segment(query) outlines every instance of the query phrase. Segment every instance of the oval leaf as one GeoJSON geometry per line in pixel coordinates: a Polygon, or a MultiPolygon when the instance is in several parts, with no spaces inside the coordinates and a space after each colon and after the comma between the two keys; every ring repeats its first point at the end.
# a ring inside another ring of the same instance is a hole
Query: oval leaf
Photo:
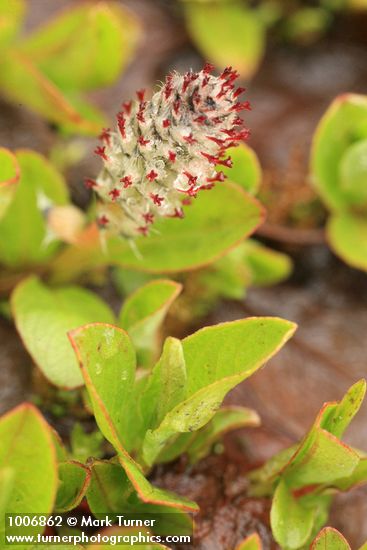
{"type": "Polygon", "coordinates": [[[173,281],[167,280],[154,280],[141,287],[128,297],[125,301],[122,307],[119,318],[119,325],[128,332],[132,340],[138,355],[138,365],[144,365],[149,364],[151,357],[156,355],[159,334],[158,333],[160,327],[171,305],[181,291],[182,285],[173,281]]]}
{"type": "Polygon", "coordinates": [[[221,167],[221,169],[227,176],[229,180],[239,185],[251,194],[256,194],[259,189],[262,177],[261,167],[255,151],[245,144],[241,142],[238,146],[227,149],[226,153],[230,156],[233,162],[233,167],[231,168],[221,167]]]}
{"type": "MultiPolygon", "coordinates": [[[[349,147],[356,142],[367,138],[367,96],[352,94],[345,94],[335,99],[319,123],[313,141],[311,160],[311,170],[314,184],[328,207],[333,210],[346,210],[351,203],[348,191],[341,182],[340,162],[349,147]]],[[[365,185],[361,191],[365,194],[365,185]]]]}
{"type": "Polygon", "coordinates": [[[311,535],[314,522],[314,515],[315,513],[313,509],[309,509],[301,504],[298,499],[294,498],[290,490],[283,480],[278,485],[275,491],[272,503],[271,512],[271,525],[274,538],[282,547],[293,550],[301,547],[305,544],[311,535]]]}
{"type": "Polygon", "coordinates": [[[274,354],[279,350],[292,335],[296,326],[292,323],[275,318],[254,318],[221,324],[211,327],[207,327],[186,338],[182,341],[187,377],[185,398],[167,413],[157,428],[148,430],[143,443],[142,459],[149,467],[153,464],[166,445],[175,434],[197,431],[211,420],[228,392],[258,369],[274,354]]]}
{"type": "Polygon", "coordinates": [[[263,24],[257,14],[239,3],[229,2],[216,3],[186,2],[184,8],[188,30],[194,42],[204,57],[220,68],[232,64],[240,73],[243,78],[251,77],[256,70],[262,57],[265,44],[265,30],[263,24]]]}
{"type": "Polygon", "coordinates": [[[340,213],[331,215],[327,226],[327,238],[334,252],[343,260],[354,267],[367,272],[367,222],[366,218],[346,213],[340,213]]]}
{"type": "Polygon", "coordinates": [[[17,328],[27,349],[48,380],[54,384],[68,388],[72,388],[82,385],[83,381],[76,359],[67,337],[67,332],[85,323],[94,321],[113,322],[115,317],[106,304],[91,292],[79,287],[69,287],[50,289],[35,277],[30,277],[16,287],[10,299],[17,328]]]}
{"type": "Polygon", "coordinates": [[[2,93],[12,102],[20,103],[35,111],[54,123],[67,126],[68,130],[87,135],[97,135],[102,125],[106,122],[103,114],[88,103],[86,99],[82,100],[75,91],[63,91],[59,88],[38,69],[27,55],[20,51],[11,50],[0,61],[0,85],[2,93]]]}
{"type": "Polygon", "coordinates": [[[50,206],[67,204],[68,192],[64,179],[43,156],[33,151],[21,150],[15,154],[20,167],[20,178],[13,199],[7,209],[4,216],[0,222],[0,261],[10,267],[26,266],[45,261],[54,253],[58,245],[58,241],[48,242],[48,238],[45,212],[50,206]]]}
{"type": "Polygon", "coordinates": [[[53,82],[62,89],[81,90],[88,90],[107,85],[113,83],[130,60],[139,36],[139,27],[136,19],[131,12],[124,7],[111,2],[100,2],[89,4],[80,5],[64,11],[35,32],[21,44],[21,48],[33,61],[40,70],[53,82]]]}
{"type": "Polygon", "coordinates": [[[351,548],[346,540],[341,533],[340,533],[335,529],[331,527],[325,527],[319,534],[313,542],[311,546],[311,550],[351,550],[351,548]]]}
{"type": "Polygon", "coordinates": [[[209,192],[203,191],[185,211],[185,220],[163,219],[155,224],[157,233],[148,237],[137,238],[134,242],[139,253],[133,250],[129,242],[120,238],[111,239],[106,243],[107,254],[102,249],[98,233],[89,230],[78,246],[72,247],[61,253],[52,266],[53,279],[59,281],[101,265],[114,264],[133,269],[155,273],[165,273],[191,270],[209,264],[220,257],[255,230],[262,223],[264,215],[263,208],[257,200],[247,194],[235,184],[227,183],[219,185],[209,192]]]}
{"type": "MultiPolygon", "coordinates": [[[[22,513],[47,514],[52,512],[55,499],[58,480],[56,454],[53,442],[52,431],[37,409],[33,405],[26,403],[12,410],[0,419],[0,470],[11,468],[13,475],[13,488],[5,506],[5,512],[10,513],[22,513]]],[[[42,526],[32,528],[32,535],[44,531],[42,526]]],[[[0,527],[0,539],[4,531],[4,518],[2,515],[0,527]]],[[[18,529],[17,534],[21,534],[18,529]]]]}

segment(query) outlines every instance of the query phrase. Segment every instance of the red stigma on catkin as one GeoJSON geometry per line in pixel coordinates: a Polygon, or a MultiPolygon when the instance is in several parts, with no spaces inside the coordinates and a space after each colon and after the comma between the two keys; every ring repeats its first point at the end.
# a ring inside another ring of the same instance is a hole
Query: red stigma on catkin
{"type": "Polygon", "coordinates": [[[157,173],[152,169],[147,175],[146,173],[146,178],[151,182],[155,181],[157,179],[158,175],[158,173],[157,173]]]}
{"type": "Polygon", "coordinates": [[[226,159],[222,160],[221,159],[217,160],[217,164],[219,164],[226,167],[231,168],[233,166],[233,162],[230,156],[226,159]]]}
{"type": "Polygon", "coordinates": [[[169,217],[183,219],[185,216],[183,210],[180,208],[175,208],[174,213],[169,216],[169,217]]]}
{"type": "Polygon", "coordinates": [[[224,182],[227,177],[222,171],[221,171],[217,173],[217,175],[211,178],[207,178],[206,180],[208,183],[223,182],[224,182]]]}
{"type": "Polygon", "coordinates": [[[101,157],[103,160],[108,161],[108,155],[107,157],[105,150],[106,152],[106,147],[104,146],[97,146],[94,151],[94,153],[101,157]]]}
{"type": "Polygon", "coordinates": [[[119,190],[115,188],[109,192],[109,194],[111,197],[112,201],[115,201],[120,195],[120,190],[119,190]]]}
{"type": "Polygon", "coordinates": [[[87,177],[84,181],[84,184],[87,189],[92,189],[98,186],[97,182],[95,180],[88,178],[87,177]]]}
{"type": "Polygon", "coordinates": [[[121,136],[124,138],[126,137],[125,126],[126,122],[125,120],[124,113],[120,112],[117,114],[117,118],[118,126],[121,136]]]}
{"type": "Polygon", "coordinates": [[[154,215],[151,213],[145,213],[147,214],[143,214],[143,218],[147,224],[152,224],[154,221],[154,215]]]}
{"type": "Polygon", "coordinates": [[[201,115],[193,120],[195,121],[193,122],[197,122],[199,124],[203,124],[207,121],[207,117],[203,115],[201,115]]]}
{"type": "Polygon", "coordinates": [[[198,78],[199,75],[197,73],[189,72],[184,77],[183,85],[182,88],[182,92],[185,93],[189,85],[198,78]]]}
{"type": "Polygon", "coordinates": [[[208,183],[210,184],[205,184],[200,186],[199,190],[210,190],[214,187],[214,183],[208,183]]]}
{"type": "Polygon", "coordinates": [[[201,151],[201,155],[207,159],[210,164],[217,164],[219,160],[218,157],[216,157],[214,156],[201,151]]]}
{"type": "Polygon", "coordinates": [[[136,92],[137,96],[138,99],[141,104],[144,100],[146,90],[145,89],[141,89],[136,92]]]}
{"type": "Polygon", "coordinates": [[[136,117],[139,122],[145,123],[144,111],[146,106],[146,102],[141,102],[143,103],[140,103],[138,112],[137,113],[136,117]]]}
{"type": "Polygon", "coordinates": [[[168,152],[170,162],[174,163],[176,160],[176,153],[172,152],[174,151],[169,151],[169,154],[168,152]]]}
{"type": "Polygon", "coordinates": [[[150,196],[150,197],[153,201],[153,203],[159,206],[161,206],[161,205],[164,200],[164,198],[159,196],[160,195],[156,194],[151,193],[150,196]]]}
{"type": "Polygon", "coordinates": [[[128,116],[129,115],[131,114],[132,105],[132,101],[127,101],[129,102],[124,102],[123,101],[122,106],[128,116]]]}
{"type": "Polygon", "coordinates": [[[183,136],[184,141],[189,144],[192,145],[195,143],[197,143],[197,140],[193,138],[193,137],[192,133],[187,136],[183,136]]]}
{"type": "Polygon", "coordinates": [[[226,140],[221,139],[213,136],[206,136],[207,138],[208,139],[212,141],[217,144],[217,145],[222,147],[225,143],[226,140]]]}
{"type": "Polygon", "coordinates": [[[141,226],[137,228],[137,231],[144,236],[147,236],[148,234],[148,227],[146,226],[141,226]]]}
{"type": "Polygon", "coordinates": [[[124,184],[123,187],[126,188],[130,187],[132,184],[132,177],[130,176],[125,176],[119,180],[124,184]]]}
{"type": "Polygon", "coordinates": [[[183,172],[183,173],[188,179],[188,184],[191,186],[196,184],[197,180],[197,176],[193,176],[193,175],[186,171],[183,172]]]}
{"type": "Polygon", "coordinates": [[[164,88],[164,93],[165,99],[168,99],[170,96],[173,90],[172,81],[173,76],[171,74],[167,76],[166,81],[164,88]]]}
{"type": "Polygon", "coordinates": [[[104,141],[109,145],[110,143],[110,135],[111,129],[109,128],[103,128],[102,131],[98,137],[99,140],[104,141]]]}
{"type": "Polygon", "coordinates": [[[97,220],[97,224],[102,227],[106,226],[109,222],[109,220],[106,215],[101,215],[97,220]]]}
{"type": "Polygon", "coordinates": [[[170,120],[168,119],[164,119],[162,125],[165,128],[169,127],[171,124],[170,120]]]}
{"type": "Polygon", "coordinates": [[[231,109],[233,111],[239,112],[243,110],[247,110],[249,111],[251,110],[251,106],[249,102],[247,101],[243,102],[240,102],[233,105],[231,109]]]}
{"type": "Polygon", "coordinates": [[[233,94],[233,98],[235,99],[244,92],[246,91],[246,89],[242,87],[238,87],[240,88],[237,88],[237,90],[235,90],[233,94]]]}
{"type": "Polygon", "coordinates": [[[203,73],[208,74],[210,74],[214,69],[215,68],[213,64],[206,62],[203,69],[203,73]]]}
{"type": "Polygon", "coordinates": [[[143,136],[139,136],[138,141],[137,139],[138,143],[142,146],[146,146],[149,142],[150,144],[150,140],[145,140],[143,136]]]}
{"type": "Polygon", "coordinates": [[[195,198],[197,197],[197,193],[198,189],[193,186],[186,190],[187,195],[191,197],[195,198]]]}

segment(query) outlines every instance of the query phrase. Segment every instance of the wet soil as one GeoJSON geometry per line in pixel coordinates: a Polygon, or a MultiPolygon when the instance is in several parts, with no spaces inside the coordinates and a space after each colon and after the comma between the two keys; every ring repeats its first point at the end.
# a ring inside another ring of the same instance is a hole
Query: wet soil
{"type": "MultiPolygon", "coordinates": [[[[251,144],[259,155],[264,171],[263,201],[269,204],[267,243],[291,254],[295,263],[295,272],[291,279],[280,286],[267,289],[250,289],[244,303],[222,303],[203,324],[207,324],[254,315],[277,315],[300,323],[296,335],[266,367],[231,393],[229,402],[256,408],[262,418],[263,428],[238,432],[228,439],[225,454],[209,457],[195,467],[187,469],[180,463],[155,471],[155,482],[197,500],[203,509],[197,521],[199,529],[196,548],[205,549],[228,548],[255,530],[260,531],[265,548],[272,549],[268,523],[269,502],[247,499],[243,474],[250,464],[258,464],[279,450],[298,440],[309,426],[323,401],[339,399],[350,385],[366,373],[367,277],[336,259],[318,236],[313,239],[279,238],[279,227],[313,229],[323,223],[325,213],[309,185],[307,168],[311,137],[322,113],[337,94],[347,92],[366,92],[367,81],[365,20],[359,15],[357,20],[343,22],[333,36],[308,49],[270,48],[258,75],[248,87],[248,96],[254,106],[246,121],[252,130],[251,144]]],[[[121,101],[132,95],[134,90],[150,85],[174,66],[179,70],[200,67],[202,61],[189,43],[177,14],[170,14],[167,3],[144,0],[130,0],[125,3],[139,14],[145,27],[144,39],[136,59],[115,86],[94,93],[92,98],[112,116],[118,109],[121,101]]],[[[10,324],[0,321],[0,410],[4,412],[29,396],[31,362],[10,324]]],[[[19,105],[12,106],[0,100],[0,145],[14,148],[28,146],[48,154],[55,140],[54,128],[19,105]]],[[[356,549],[367,539],[367,491],[361,489],[337,498],[329,524],[341,530],[356,549]]],[[[80,183],[94,168],[92,154],[67,173],[72,193],[78,205],[86,204],[88,195],[80,183]]],[[[367,450],[367,405],[365,403],[347,435],[347,442],[367,450]]],[[[56,3],[39,0],[29,0],[29,30],[56,10],[56,3]]],[[[70,428],[66,419],[61,430],[66,436],[70,428]]],[[[70,4],[70,0],[59,0],[57,8],[70,4]]],[[[92,140],[85,140],[91,150],[94,146],[92,140]]]]}

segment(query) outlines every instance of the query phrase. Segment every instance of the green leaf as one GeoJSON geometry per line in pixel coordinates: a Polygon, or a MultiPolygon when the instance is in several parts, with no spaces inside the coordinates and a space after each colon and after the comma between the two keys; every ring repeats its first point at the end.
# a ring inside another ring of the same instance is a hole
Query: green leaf
{"type": "Polygon", "coordinates": [[[355,204],[355,192],[359,198],[366,197],[365,185],[361,186],[360,193],[355,188],[350,195],[349,185],[355,185],[344,180],[345,176],[349,173],[349,169],[341,168],[343,161],[350,167],[349,161],[350,155],[348,149],[360,141],[364,141],[367,137],[367,96],[352,94],[345,94],[336,98],[324,115],[319,124],[314,136],[311,160],[311,170],[314,183],[326,205],[334,211],[346,210],[355,204]]]}
{"type": "Polygon", "coordinates": [[[168,218],[158,221],[155,225],[156,235],[136,239],[136,245],[142,258],[139,258],[126,241],[119,238],[111,239],[107,244],[110,262],[123,265],[127,267],[145,270],[152,272],[168,272],[185,270],[205,265],[223,254],[230,248],[250,234],[261,223],[263,212],[260,204],[234,184],[227,183],[219,185],[209,192],[203,192],[191,206],[187,207],[184,220],[168,218]]]}
{"type": "Polygon", "coordinates": [[[331,12],[321,7],[308,7],[304,6],[296,10],[288,16],[283,25],[283,31],[287,39],[302,45],[311,45],[325,33],[333,21],[331,12]]]}
{"type": "Polygon", "coordinates": [[[313,542],[311,546],[311,550],[352,550],[345,538],[335,529],[331,527],[325,527],[319,534],[313,542]]]}
{"type": "Polygon", "coordinates": [[[83,381],[76,359],[67,337],[67,332],[85,323],[96,321],[112,323],[114,320],[114,316],[106,304],[92,292],[79,287],[68,287],[49,289],[35,277],[30,277],[19,284],[12,294],[11,301],[16,326],[27,349],[44,374],[53,384],[68,388],[72,388],[82,385],[83,381]]]}
{"type": "Polygon", "coordinates": [[[76,422],[73,427],[70,434],[71,457],[75,460],[84,463],[91,457],[96,458],[101,458],[104,453],[102,446],[104,439],[100,431],[96,430],[87,434],[80,423],[76,422]]]}
{"type": "MultiPolygon", "coordinates": [[[[15,470],[10,466],[0,468],[0,485],[1,489],[0,498],[0,517],[3,518],[6,512],[8,504],[11,498],[12,493],[14,489],[15,475],[15,470]]],[[[3,526],[0,522],[0,536],[4,535],[3,534],[3,526]]]]}
{"type": "Polygon", "coordinates": [[[100,429],[104,435],[115,447],[121,444],[126,450],[130,450],[130,431],[135,428],[128,423],[127,411],[136,405],[131,400],[135,376],[136,362],[135,352],[130,339],[126,332],[113,326],[100,323],[94,323],[82,327],[70,332],[70,338],[79,361],[85,383],[92,402],[93,410],[100,429]]]}
{"type": "Polygon", "coordinates": [[[181,342],[175,338],[169,337],[165,341],[161,357],[153,369],[148,379],[140,399],[141,414],[144,420],[145,429],[157,427],[168,412],[174,408],[177,404],[184,400],[186,393],[186,369],[182,346],[181,342]]]}
{"type": "Polygon", "coordinates": [[[339,479],[335,481],[332,485],[333,489],[334,487],[338,490],[343,491],[348,491],[353,488],[362,486],[367,483],[367,458],[361,458],[358,464],[351,475],[345,478],[339,479]]]}
{"type": "Polygon", "coordinates": [[[93,514],[97,517],[105,517],[106,513],[111,519],[115,516],[123,514],[131,514],[140,519],[154,519],[154,532],[158,534],[187,534],[191,531],[192,523],[188,515],[178,510],[174,512],[169,508],[162,506],[142,503],[136,497],[136,493],[127,476],[120,464],[109,461],[96,461],[91,466],[92,474],[92,478],[87,497],[88,503],[93,514]]]}
{"type": "Polygon", "coordinates": [[[256,532],[248,537],[242,542],[237,546],[235,550],[262,550],[262,544],[259,536],[256,532]]]}
{"type": "Polygon", "coordinates": [[[227,176],[229,180],[239,185],[251,194],[256,194],[259,189],[261,183],[262,175],[261,167],[255,151],[245,144],[241,142],[238,146],[227,149],[226,153],[232,158],[233,164],[232,168],[221,167],[221,169],[227,176]]]}
{"type": "MultiPolygon", "coordinates": [[[[57,489],[57,464],[51,429],[36,408],[32,405],[26,403],[15,408],[0,419],[0,470],[11,468],[13,479],[13,488],[6,504],[6,513],[34,513],[47,514],[52,511],[57,489]]],[[[0,527],[1,540],[3,538],[4,528],[4,519],[2,515],[0,527]]],[[[42,533],[43,527],[33,527],[32,534],[42,533]]]]}
{"type": "Polygon", "coordinates": [[[201,429],[195,432],[184,433],[175,438],[171,444],[166,447],[163,452],[159,454],[158,463],[173,461],[181,455],[186,453],[190,459],[190,463],[194,463],[203,458],[210,453],[212,446],[227,432],[243,427],[254,427],[260,425],[260,419],[256,412],[244,407],[229,406],[221,408],[217,411],[211,421],[201,429]]]}
{"type": "Polygon", "coordinates": [[[216,186],[213,190],[199,194],[191,206],[186,208],[184,220],[168,218],[158,221],[155,225],[157,233],[148,237],[137,238],[135,242],[140,255],[135,254],[128,241],[116,237],[107,242],[107,255],[102,250],[98,234],[88,234],[78,246],[70,247],[58,256],[52,266],[53,280],[58,281],[75,276],[77,274],[102,265],[113,264],[128,268],[156,273],[186,271],[209,264],[220,257],[254,231],[263,220],[263,210],[259,202],[234,184],[227,183],[216,186]]]}
{"type": "Polygon", "coordinates": [[[296,453],[298,445],[294,445],[282,450],[273,456],[261,467],[255,470],[249,472],[248,477],[253,484],[248,491],[250,496],[270,496],[273,494],[274,482],[296,453]]]}
{"type": "Polygon", "coordinates": [[[10,50],[0,61],[0,87],[2,94],[6,96],[8,100],[14,103],[21,103],[51,121],[59,125],[65,125],[74,132],[89,135],[97,135],[102,125],[106,122],[103,114],[93,108],[92,116],[85,117],[91,111],[83,106],[81,112],[74,106],[75,100],[71,101],[66,93],[61,90],[38,69],[27,55],[17,50],[10,50]],[[98,117],[98,123],[95,122],[98,117]]]}
{"type": "Polygon", "coordinates": [[[20,179],[13,198],[0,222],[0,232],[2,237],[0,241],[0,261],[10,267],[25,266],[44,262],[54,254],[58,246],[58,242],[48,242],[47,226],[44,211],[52,205],[63,205],[67,203],[68,197],[67,187],[62,177],[44,157],[32,151],[22,150],[17,152],[16,157],[21,170],[20,179]]]}
{"type": "Polygon", "coordinates": [[[21,48],[33,61],[40,70],[54,83],[63,90],[88,90],[112,84],[128,64],[135,49],[140,32],[138,23],[134,15],[125,8],[113,2],[104,1],[97,4],[84,4],[64,11],[23,41],[21,48]]]}
{"type": "Polygon", "coordinates": [[[347,149],[342,158],[340,164],[340,186],[344,193],[347,195],[349,204],[354,205],[358,208],[360,207],[367,206],[367,187],[366,183],[367,179],[367,139],[364,139],[353,144],[347,149]]]}
{"type": "Polygon", "coordinates": [[[209,266],[188,275],[188,282],[193,281],[195,299],[189,302],[190,311],[193,316],[202,316],[207,313],[219,298],[225,298],[241,300],[244,296],[246,289],[250,284],[251,280],[251,272],[246,264],[245,253],[245,246],[246,242],[243,242],[233,248],[222,257],[209,266]]]}
{"type": "Polygon", "coordinates": [[[332,414],[327,417],[326,423],[323,423],[323,429],[325,429],[336,437],[341,438],[354,417],[360,409],[366,393],[366,381],[362,379],[350,388],[343,398],[337,405],[332,414]]]}
{"type": "Polygon", "coordinates": [[[182,341],[187,373],[187,386],[185,399],[176,405],[165,417],[156,429],[147,431],[143,445],[142,459],[148,466],[152,465],[164,447],[175,434],[196,431],[210,421],[221,404],[226,394],[234,387],[261,367],[265,361],[278,351],[291,336],[295,329],[295,324],[276,318],[255,318],[226,323],[202,329],[182,341]]]}
{"type": "Polygon", "coordinates": [[[77,355],[92,403],[95,416],[101,431],[117,450],[120,462],[139,497],[144,502],[158,504],[181,509],[197,511],[197,505],[191,501],[152,486],[127,451],[130,439],[134,437],[132,433],[135,427],[129,421],[129,415],[136,405],[136,401],[133,391],[133,377],[135,366],[135,359],[133,355],[133,349],[128,335],[121,329],[100,323],[88,325],[69,333],[69,337],[77,355]],[[123,411],[128,411],[125,419],[123,411]]]}
{"type": "Polygon", "coordinates": [[[85,495],[90,481],[91,474],[89,468],[80,463],[73,461],[59,463],[59,484],[55,507],[55,512],[65,512],[73,509],[78,506],[85,495]]]}
{"type": "Polygon", "coordinates": [[[2,0],[0,7],[0,48],[1,50],[9,45],[14,39],[21,25],[25,11],[25,2],[22,0],[2,0]]]}
{"type": "Polygon", "coordinates": [[[288,463],[283,469],[282,474],[285,478],[289,486],[301,488],[308,485],[319,484],[328,484],[332,485],[335,481],[352,475],[360,460],[358,453],[354,450],[341,442],[334,434],[342,434],[360,407],[365,391],[365,382],[362,380],[350,388],[346,395],[340,403],[328,403],[324,404],[313,425],[288,463]]]}
{"type": "Polygon", "coordinates": [[[359,462],[359,455],[349,447],[343,444],[335,437],[325,430],[315,428],[307,437],[303,445],[291,461],[284,471],[283,475],[291,487],[297,488],[315,484],[329,484],[340,478],[346,477],[352,474],[359,462]]]}
{"type": "Polygon", "coordinates": [[[177,297],[181,291],[182,287],[180,284],[169,280],[154,280],[141,287],[127,298],[122,307],[119,318],[119,325],[126,330],[131,338],[138,355],[138,363],[141,365],[147,365],[152,356],[156,354],[157,343],[159,345],[159,329],[172,303],[177,297]]]}
{"type": "Polygon", "coordinates": [[[367,271],[367,222],[365,217],[342,212],[337,214],[333,214],[329,219],[327,227],[327,238],[333,250],[340,258],[353,267],[367,271]]]}
{"type": "Polygon", "coordinates": [[[217,66],[221,68],[228,65],[233,65],[240,73],[242,78],[249,78],[255,73],[264,52],[265,40],[265,29],[260,19],[255,12],[240,4],[231,2],[211,3],[190,2],[184,4],[184,11],[188,30],[192,39],[204,58],[212,62],[217,66]]]}
{"type": "Polygon", "coordinates": [[[120,464],[116,464],[108,461],[96,460],[91,464],[91,481],[87,491],[87,500],[91,511],[97,518],[106,514],[113,515],[129,511],[127,502],[133,491],[132,486],[126,474],[120,464]]]}
{"type": "Polygon", "coordinates": [[[317,484],[343,489],[355,484],[364,483],[366,468],[361,462],[361,458],[355,450],[342,443],[339,439],[361,406],[366,389],[365,380],[361,380],[351,387],[340,402],[333,402],[324,404],[311,428],[300,443],[282,451],[270,459],[263,467],[250,473],[249,477],[254,484],[250,494],[259,496],[272,494],[272,485],[279,477],[285,480],[292,489],[305,487],[309,487],[311,495],[317,484]]]}
{"type": "Polygon", "coordinates": [[[142,502],[156,504],[190,512],[197,512],[199,509],[198,505],[194,502],[190,500],[154,486],[145,478],[139,466],[133,461],[122,454],[120,454],[119,459],[138,495],[142,502]]]}
{"type": "Polygon", "coordinates": [[[265,317],[258,317],[218,324],[214,326],[206,327],[189,336],[182,341],[187,370],[188,384],[187,394],[191,395],[200,389],[228,377],[237,376],[242,380],[247,378],[273,356],[288,340],[296,330],[296,324],[279,318],[265,317]]]}
{"type": "Polygon", "coordinates": [[[248,408],[231,406],[232,407],[224,407],[217,412],[209,423],[196,433],[194,438],[187,448],[187,452],[191,462],[193,463],[205,457],[209,452],[214,443],[226,433],[233,430],[245,427],[255,427],[260,425],[260,419],[256,412],[248,408]]]}
{"type": "Polygon", "coordinates": [[[296,549],[302,547],[307,541],[311,534],[314,521],[314,510],[303,507],[298,499],[294,498],[285,481],[281,481],[276,488],[273,498],[270,517],[271,521],[272,532],[275,539],[282,547],[289,549],[296,549]]]}
{"type": "Polygon", "coordinates": [[[256,286],[265,286],[277,284],[287,278],[291,273],[293,266],[292,261],[288,255],[271,249],[252,239],[248,239],[242,244],[244,251],[246,263],[249,267],[252,275],[252,279],[251,283],[256,286]]]}
{"type": "Polygon", "coordinates": [[[0,147],[0,220],[5,213],[15,194],[20,177],[20,168],[17,159],[14,154],[7,149],[0,147]]]}

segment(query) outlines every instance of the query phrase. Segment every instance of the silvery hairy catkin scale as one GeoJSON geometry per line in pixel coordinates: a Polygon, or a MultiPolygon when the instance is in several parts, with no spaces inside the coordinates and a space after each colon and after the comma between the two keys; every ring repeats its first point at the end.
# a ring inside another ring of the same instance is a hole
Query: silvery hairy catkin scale
{"type": "Polygon", "coordinates": [[[207,63],[201,72],[189,72],[183,75],[170,73],[161,89],[147,102],[144,91],[137,92],[137,101],[124,103],[122,112],[118,113],[116,130],[105,129],[100,136],[101,144],[95,151],[103,160],[104,166],[96,180],[87,180],[86,184],[94,189],[99,198],[98,213],[98,223],[99,227],[128,238],[148,234],[150,226],[160,217],[184,217],[183,208],[202,190],[210,189],[215,183],[224,181],[226,175],[214,168],[219,165],[230,167],[232,163],[230,158],[225,156],[225,151],[247,137],[249,132],[243,128],[239,112],[250,107],[248,102],[241,103],[238,99],[244,88],[235,88],[234,82],[239,76],[230,66],[218,77],[210,75],[213,67],[207,63]]]}

